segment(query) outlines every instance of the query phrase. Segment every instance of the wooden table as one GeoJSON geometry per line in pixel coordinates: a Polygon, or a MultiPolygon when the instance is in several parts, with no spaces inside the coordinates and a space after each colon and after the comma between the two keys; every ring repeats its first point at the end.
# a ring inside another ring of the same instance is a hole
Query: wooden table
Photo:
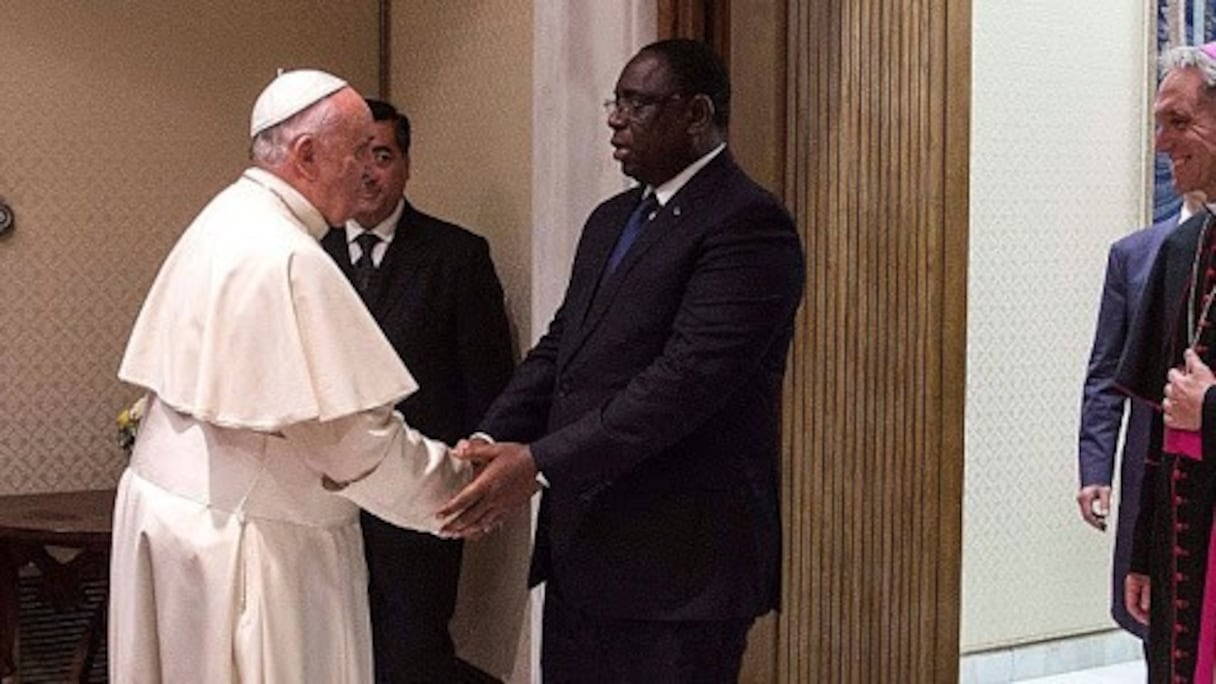
{"type": "MultiPolygon", "coordinates": [[[[69,609],[81,600],[80,581],[89,576],[105,576],[107,572],[115,490],[86,491],[0,496],[0,612],[0,677],[16,673],[14,648],[19,620],[18,578],[20,569],[30,563],[36,564],[42,575],[42,596],[58,609],[69,609]],[[63,547],[81,551],[69,561],[63,564],[47,552],[47,547],[63,547]]],[[[88,675],[100,636],[105,627],[106,600],[95,611],[74,656],[69,681],[81,681],[88,675]]]]}

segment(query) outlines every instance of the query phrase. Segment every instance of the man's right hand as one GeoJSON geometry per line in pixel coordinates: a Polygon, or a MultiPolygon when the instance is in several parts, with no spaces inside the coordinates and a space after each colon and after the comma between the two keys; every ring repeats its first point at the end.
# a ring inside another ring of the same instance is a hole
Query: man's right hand
{"type": "Polygon", "coordinates": [[[1142,574],[1129,572],[1125,580],[1125,604],[1130,615],[1143,625],[1149,625],[1150,593],[1151,582],[1149,576],[1142,574]]]}
{"type": "Polygon", "coordinates": [[[1076,496],[1082,518],[1089,524],[1098,530],[1105,531],[1107,524],[1106,520],[1110,510],[1110,501],[1111,487],[1107,485],[1088,485],[1080,489],[1076,496]]]}
{"type": "Polygon", "coordinates": [[[478,467],[473,481],[448,501],[435,516],[445,521],[440,531],[440,536],[473,539],[481,538],[495,529],[518,508],[526,504],[539,489],[536,468],[529,445],[509,442],[490,444],[478,439],[463,440],[451,453],[453,457],[474,463],[478,467]]]}

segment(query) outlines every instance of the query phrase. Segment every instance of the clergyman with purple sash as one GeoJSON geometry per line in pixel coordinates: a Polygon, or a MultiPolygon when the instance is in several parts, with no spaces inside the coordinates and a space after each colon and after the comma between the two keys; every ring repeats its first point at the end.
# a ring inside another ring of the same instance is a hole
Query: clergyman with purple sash
{"type": "MultiPolygon", "coordinates": [[[[1216,287],[1216,224],[1209,207],[1171,231],[1160,246],[1129,334],[1115,382],[1125,392],[1162,410],[1152,418],[1125,597],[1128,613],[1149,627],[1149,682],[1212,681],[1216,665],[1216,554],[1209,553],[1213,546],[1213,511],[1216,506],[1216,394],[1206,391],[1216,383],[1209,366],[1216,361],[1216,328],[1210,307],[1216,287]]],[[[1166,72],[1154,104],[1156,150],[1169,156],[1176,187],[1181,193],[1201,191],[1209,198],[1216,198],[1216,43],[1174,49],[1162,59],[1166,72]]]]}

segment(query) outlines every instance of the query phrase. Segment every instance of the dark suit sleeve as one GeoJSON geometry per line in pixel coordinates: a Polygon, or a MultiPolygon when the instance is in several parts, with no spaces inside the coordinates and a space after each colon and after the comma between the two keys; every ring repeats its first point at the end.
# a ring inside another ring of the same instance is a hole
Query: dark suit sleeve
{"type": "MultiPolygon", "coordinates": [[[[1171,366],[1170,349],[1171,334],[1174,329],[1166,283],[1174,238],[1178,236],[1186,243],[1181,227],[1163,243],[1155,256],[1151,270],[1136,304],[1133,322],[1128,330],[1114,384],[1120,390],[1135,400],[1144,401],[1159,411],[1167,372],[1171,366]]],[[[1193,219],[1185,225],[1193,227],[1192,223],[1193,219]]]]}
{"type": "Polygon", "coordinates": [[[1127,268],[1117,243],[1110,249],[1100,309],[1083,390],[1080,421],[1078,458],[1081,486],[1108,485],[1112,482],[1116,449],[1127,396],[1116,388],[1113,381],[1127,335],[1129,306],[1134,303],[1129,300],[1127,268]]]}
{"type": "MultiPolygon", "coordinates": [[[[1151,402],[1156,407],[1160,401],[1169,361],[1167,357],[1169,329],[1165,322],[1168,318],[1164,285],[1169,251],[1164,244],[1157,254],[1149,277],[1136,305],[1134,321],[1130,327],[1114,382],[1118,388],[1131,396],[1133,400],[1151,402]]],[[[1157,527],[1157,496],[1162,438],[1162,424],[1160,414],[1154,413],[1150,426],[1150,432],[1141,485],[1138,513],[1134,528],[1129,570],[1134,573],[1149,574],[1149,561],[1154,531],[1157,527]]]]}
{"type": "Polygon", "coordinates": [[[552,320],[546,333],[531,350],[512,376],[506,388],[490,406],[478,429],[499,441],[530,442],[540,437],[546,428],[556,380],[556,365],[558,348],[563,332],[567,305],[563,302],[552,320]]]}
{"type": "Polygon", "coordinates": [[[753,203],[722,219],[722,227],[704,238],[663,352],[604,404],[531,445],[536,464],[554,486],[570,484],[580,489],[612,480],[701,427],[746,382],[758,374],[772,374],[768,379],[779,383],[785,351],[782,344],[776,364],[771,351],[789,334],[791,315],[800,298],[804,274],[800,244],[789,216],[776,203],[753,203]]]}
{"type": "Polygon", "coordinates": [[[514,365],[509,325],[505,309],[504,294],[490,257],[488,242],[479,238],[475,247],[461,264],[456,312],[457,355],[460,366],[467,414],[462,422],[470,428],[478,423],[491,403],[510,379],[514,365]]]}

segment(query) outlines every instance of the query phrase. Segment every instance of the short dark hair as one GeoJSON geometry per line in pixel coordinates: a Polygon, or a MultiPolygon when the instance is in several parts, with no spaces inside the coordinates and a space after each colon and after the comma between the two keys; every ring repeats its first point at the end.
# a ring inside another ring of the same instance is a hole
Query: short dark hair
{"type": "Polygon", "coordinates": [[[366,103],[371,111],[374,121],[393,121],[394,136],[402,154],[409,154],[411,139],[411,124],[406,114],[387,102],[369,98],[365,98],[366,103]]]}
{"type": "Polygon", "coordinates": [[[704,42],[688,39],[668,39],[652,43],[644,47],[640,52],[656,54],[665,60],[670,69],[680,91],[689,94],[703,94],[709,97],[714,106],[714,124],[724,129],[729,125],[730,83],[725,64],[713,49],[704,42]]]}

